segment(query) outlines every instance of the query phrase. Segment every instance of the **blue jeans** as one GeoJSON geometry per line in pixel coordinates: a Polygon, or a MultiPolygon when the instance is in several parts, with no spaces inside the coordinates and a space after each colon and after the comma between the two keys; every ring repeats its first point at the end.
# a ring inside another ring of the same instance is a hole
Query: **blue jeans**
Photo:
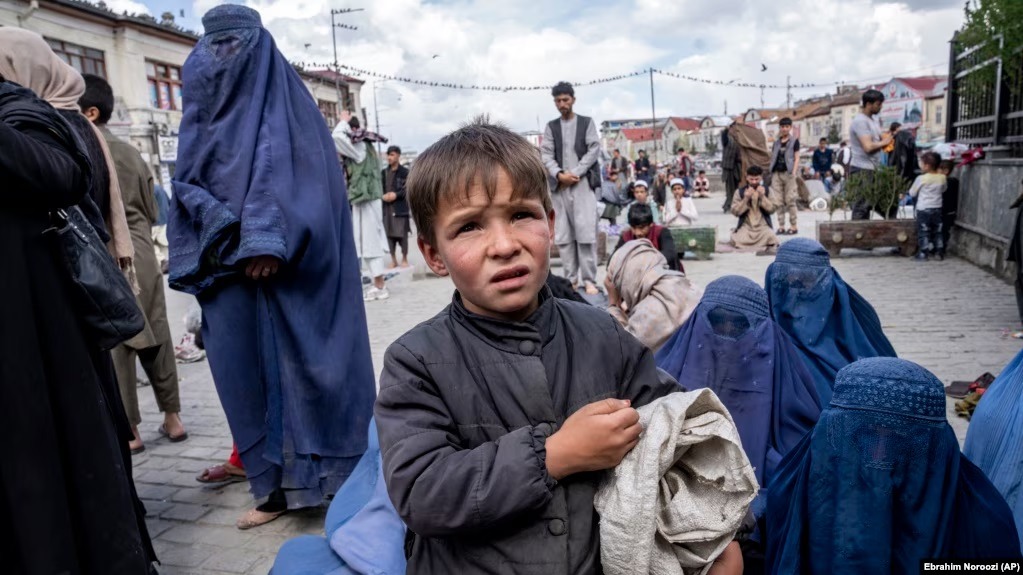
{"type": "Polygon", "coordinates": [[[918,248],[920,253],[944,255],[945,249],[942,231],[943,226],[941,208],[934,208],[932,209],[916,209],[916,219],[918,239],[918,248]]]}

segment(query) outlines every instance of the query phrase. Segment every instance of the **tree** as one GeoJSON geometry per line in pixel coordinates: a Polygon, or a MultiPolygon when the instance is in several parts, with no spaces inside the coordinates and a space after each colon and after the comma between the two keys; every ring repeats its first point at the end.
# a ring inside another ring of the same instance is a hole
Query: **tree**
{"type": "Polygon", "coordinates": [[[841,142],[841,136],[840,129],[838,124],[834,122],[830,124],[829,130],[827,136],[829,144],[837,144],[841,142]]]}
{"type": "Polygon", "coordinates": [[[709,155],[717,155],[719,148],[718,142],[716,137],[712,137],[707,139],[705,148],[705,152],[709,155]]]}
{"type": "MultiPolygon", "coordinates": [[[[1023,47],[1023,3],[1019,0],[967,0],[965,7],[965,23],[954,39],[960,50],[976,48],[978,53],[975,62],[983,62],[998,59],[1005,63],[1019,61],[1019,52],[1023,47]]],[[[994,84],[998,66],[988,65],[967,76],[966,81],[979,82],[983,84],[994,84]]],[[[1017,86],[1020,74],[1023,73],[1023,66],[1013,65],[1005,65],[1004,70],[1011,88],[1017,86]]]]}

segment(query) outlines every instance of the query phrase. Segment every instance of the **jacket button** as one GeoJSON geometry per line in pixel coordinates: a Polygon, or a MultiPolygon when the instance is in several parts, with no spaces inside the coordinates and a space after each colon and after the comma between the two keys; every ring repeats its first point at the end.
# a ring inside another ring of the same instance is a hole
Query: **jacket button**
{"type": "Polygon", "coordinates": [[[564,535],[566,532],[566,525],[563,519],[553,519],[548,522],[548,529],[551,534],[557,536],[564,535]]]}
{"type": "Polygon", "coordinates": [[[533,341],[529,340],[524,340],[519,343],[518,348],[521,354],[526,355],[532,355],[535,350],[535,345],[533,341]]]}

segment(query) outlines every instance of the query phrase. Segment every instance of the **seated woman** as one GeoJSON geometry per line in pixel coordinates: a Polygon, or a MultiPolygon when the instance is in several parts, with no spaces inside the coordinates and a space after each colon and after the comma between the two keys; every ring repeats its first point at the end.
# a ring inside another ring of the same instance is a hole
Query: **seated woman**
{"type": "Polygon", "coordinates": [[[686,193],[682,178],[676,178],[671,181],[671,188],[672,196],[664,206],[664,225],[668,227],[682,227],[694,224],[698,219],[698,214],[695,203],[691,197],[686,193]]]}
{"type": "Polygon", "coordinates": [[[649,205],[635,203],[629,207],[628,216],[628,221],[630,228],[622,232],[618,243],[615,248],[615,252],[628,242],[638,239],[646,239],[663,255],[671,270],[682,271],[680,260],[673,238],[669,230],[655,223],[653,217],[653,211],[649,205]]]}
{"type": "Polygon", "coordinates": [[[770,197],[768,187],[763,184],[763,171],[758,165],[747,168],[746,185],[736,191],[730,208],[733,215],[739,218],[737,225],[730,238],[730,244],[740,250],[761,250],[765,254],[773,253],[780,244],[772,228],[771,214],[778,208],[774,199],[770,197]]]}
{"type": "Polygon", "coordinates": [[[725,276],[710,283],[692,316],[660,349],[655,356],[657,366],[676,378],[688,390],[706,387],[715,392],[732,416],[746,454],[754,468],[761,490],[751,507],[755,528],[742,543],[747,573],[761,573],[764,553],[763,515],[774,474],[782,457],[795,448],[817,421],[821,408],[814,382],[791,340],[770,317],[767,296],[764,290],[751,280],[737,276],[725,276]]]}
{"type": "Polygon", "coordinates": [[[1020,557],[1020,545],[1011,512],[999,492],[975,465],[960,453],[955,434],[947,422],[944,388],[936,377],[918,365],[895,358],[869,358],[850,365],[838,372],[833,398],[810,434],[782,460],[769,493],[767,511],[768,573],[787,574],[809,573],[850,574],[919,572],[921,559],[930,558],[983,560],[1020,557]]]}
{"type": "Polygon", "coordinates": [[[396,511],[386,491],[375,419],[370,419],[367,449],[350,475],[338,490],[327,511],[324,530],[326,538],[314,535],[303,535],[285,542],[279,550],[269,575],[403,575],[406,571],[404,548],[406,528],[396,511]]]}
{"type": "Polygon", "coordinates": [[[983,400],[978,403],[970,422],[963,453],[981,469],[1005,498],[1013,514],[1017,529],[1023,532],[1023,462],[1023,403],[1020,398],[1023,393],[1023,350],[1003,370],[982,396],[983,400]]]}
{"type": "Polygon", "coordinates": [[[622,326],[648,347],[655,351],[684,323],[700,300],[700,290],[694,287],[683,274],[669,269],[664,257],[646,238],[628,242],[614,253],[608,265],[605,282],[609,303],[608,311],[622,326]]]}
{"type": "Polygon", "coordinates": [[[850,286],[845,283],[831,265],[828,253],[818,242],[805,238],[796,238],[787,242],[779,249],[775,260],[768,268],[765,281],[773,318],[795,342],[815,381],[822,404],[826,405],[831,399],[831,391],[837,372],[847,365],[860,359],[881,356],[896,357],[895,350],[883,332],[879,318],[871,305],[850,286]]]}
{"type": "Polygon", "coordinates": [[[770,317],[767,294],[758,284],[746,278],[734,275],[721,277],[709,284],[691,318],[656,352],[656,363],[687,389],[710,388],[722,401],[733,417],[745,450],[765,494],[771,475],[781,458],[798,443],[817,421],[821,407],[813,380],[791,340],[770,317]]]}

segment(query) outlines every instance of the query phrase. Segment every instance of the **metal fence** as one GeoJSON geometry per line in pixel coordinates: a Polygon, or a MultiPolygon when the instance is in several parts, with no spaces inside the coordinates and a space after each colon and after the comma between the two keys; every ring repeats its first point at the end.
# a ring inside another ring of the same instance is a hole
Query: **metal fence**
{"type": "MultiPolygon", "coordinates": [[[[963,47],[954,38],[951,44],[949,79],[949,110],[946,129],[946,141],[956,141],[1006,151],[1013,157],[1023,157],[1023,53],[1019,52],[1008,62],[998,58],[984,59],[980,47],[963,47]],[[981,73],[990,78],[990,81],[975,81],[981,73]],[[1008,66],[1013,66],[1018,73],[1009,75],[1008,66]]],[[[992,41],[1003,42],[999,37],[992,41]]]]}

